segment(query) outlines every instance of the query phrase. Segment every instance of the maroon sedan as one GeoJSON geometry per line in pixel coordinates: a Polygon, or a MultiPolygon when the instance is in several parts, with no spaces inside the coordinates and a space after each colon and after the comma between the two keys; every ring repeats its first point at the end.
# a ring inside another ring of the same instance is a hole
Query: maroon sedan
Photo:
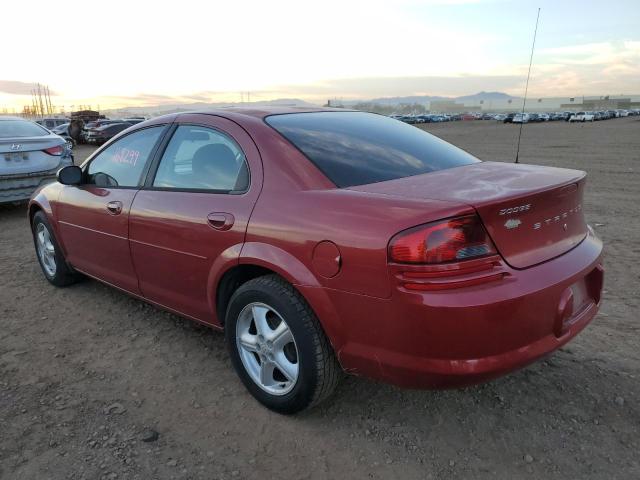
{"type": "Polygon", "coordinates": [[[34,193],[28,209],[38,258],[46,278],[55,286],[69,285],[85,274],[165,309],[225,331],[232,362],[244,384],[261,403],[278,412],[293,413],[318,403],[331,393],[343,371],[407,387],[432,388],[453,387],[485,381],[525,365],[562,346],[583,329],[598,312],[603,284],[602,246],[582,215],[585,172],[528,165],[485,162],[413,126],[379,115],[341,110],[235,109],[161,116],[128,129],[97,150],[82,166],[63,167],[56,182],[34,193]]]}

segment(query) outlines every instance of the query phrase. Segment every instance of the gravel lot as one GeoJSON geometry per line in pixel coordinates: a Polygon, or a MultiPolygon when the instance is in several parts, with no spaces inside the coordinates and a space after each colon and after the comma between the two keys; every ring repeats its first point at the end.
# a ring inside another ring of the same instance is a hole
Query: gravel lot
{"type": "MultiPolygon", "coordinates": [[[[249,396],[232,370],[221,334],[156,309],[92,280],[62,290],[45,282],[36,260],[24,206],[0,208],[0,479],[95,479],[236,478],[240,479],[429,478],[510,479],[516,478],[611,479],[640,478],[640,342],[638,335],[640,224],[637,213],[640,200],[640,119],[634,117],[580,125],[560,122],[524,126],[520,162],[585,169],[590,176],[585,204],[586,217],[606,243],[606,290],[601,314],[577,339],[545,361],[486,385],[455,391],[406,391],[356,378],[346,378],[330,402],[297,417],[283,417],[263,409],[249,396]]],[[[487,121],[424,125],[426,129],[486,160],[513,161],[518,127],[487,121]]],[[[91,149],[79,147],[76,159],[86,156],[91,149]]]]}

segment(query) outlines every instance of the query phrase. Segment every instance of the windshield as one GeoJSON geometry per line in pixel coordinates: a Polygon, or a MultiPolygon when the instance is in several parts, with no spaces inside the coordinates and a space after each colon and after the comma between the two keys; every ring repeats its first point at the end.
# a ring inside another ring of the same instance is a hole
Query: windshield
{"type": "Polygon", "coordinates": [[[320,112],[273,115],[266,118],[266,122],[278,131],[301,151],[338,187],[347,187],[396,179],[479,162],[476,158],[452,145],[418,128],[381,115],[349,111],[343,112],[320,112]]]}
{"type": "Polygon", "coordinates": [[[32,122],[21,120],[0,120],[0,138],[15,138],[26,137],[45,136],[50,133],[44,128],[32,122]]]}

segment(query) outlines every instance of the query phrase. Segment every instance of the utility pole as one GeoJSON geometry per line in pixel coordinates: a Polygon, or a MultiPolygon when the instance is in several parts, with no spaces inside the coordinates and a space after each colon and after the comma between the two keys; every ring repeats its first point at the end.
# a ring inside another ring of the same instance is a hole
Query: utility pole
{"type": "Polygon", "coordinates": [[[42,119],[44,116],[44,106],[42,96],[41,86],[38,82],[37,86],[38,96],[40,111],[40,115],[42,119]]]}
{"type": "Polygon", "coordinates": [[[37,104],[36,100],[35,89],[32,89],[31,92],[31,106],[30,115],[34,116],[37,112],[37,104]]]}
{"type": "Polygon", "coordinates": [[[47,112],[49,115],[53,114],[53,108],[50,97],[50,91],[48,85],[46,87],[45,85],[46,93],[47,108],[47,112]]]}

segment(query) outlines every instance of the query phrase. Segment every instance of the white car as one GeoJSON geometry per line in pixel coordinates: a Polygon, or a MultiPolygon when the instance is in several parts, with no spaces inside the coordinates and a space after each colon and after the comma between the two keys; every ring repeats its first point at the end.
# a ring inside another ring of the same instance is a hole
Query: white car
{"type": "Polygon", "coordinates": [[[579,112],[570,117],[569,122],[593,122],[595,118],[595,116],[593,112],[579,112]]]}
{"type": "Polygon", "coordinates": [[[39,124],[17,117],[0,116],[0,204],[19,202],[29,199],[33,191],[37,189],[40,185],[55,179],[56,173],[62,167],[73,164],[73,157],[64,139],[48,130],[39,124]]]}
{"type": "Polygon", "coordinates": [[[512,123],[528,123],[530,118],[529,114],[527,113],[521,114],[523,113],[517,113],[513,118],[512,123]]]}

